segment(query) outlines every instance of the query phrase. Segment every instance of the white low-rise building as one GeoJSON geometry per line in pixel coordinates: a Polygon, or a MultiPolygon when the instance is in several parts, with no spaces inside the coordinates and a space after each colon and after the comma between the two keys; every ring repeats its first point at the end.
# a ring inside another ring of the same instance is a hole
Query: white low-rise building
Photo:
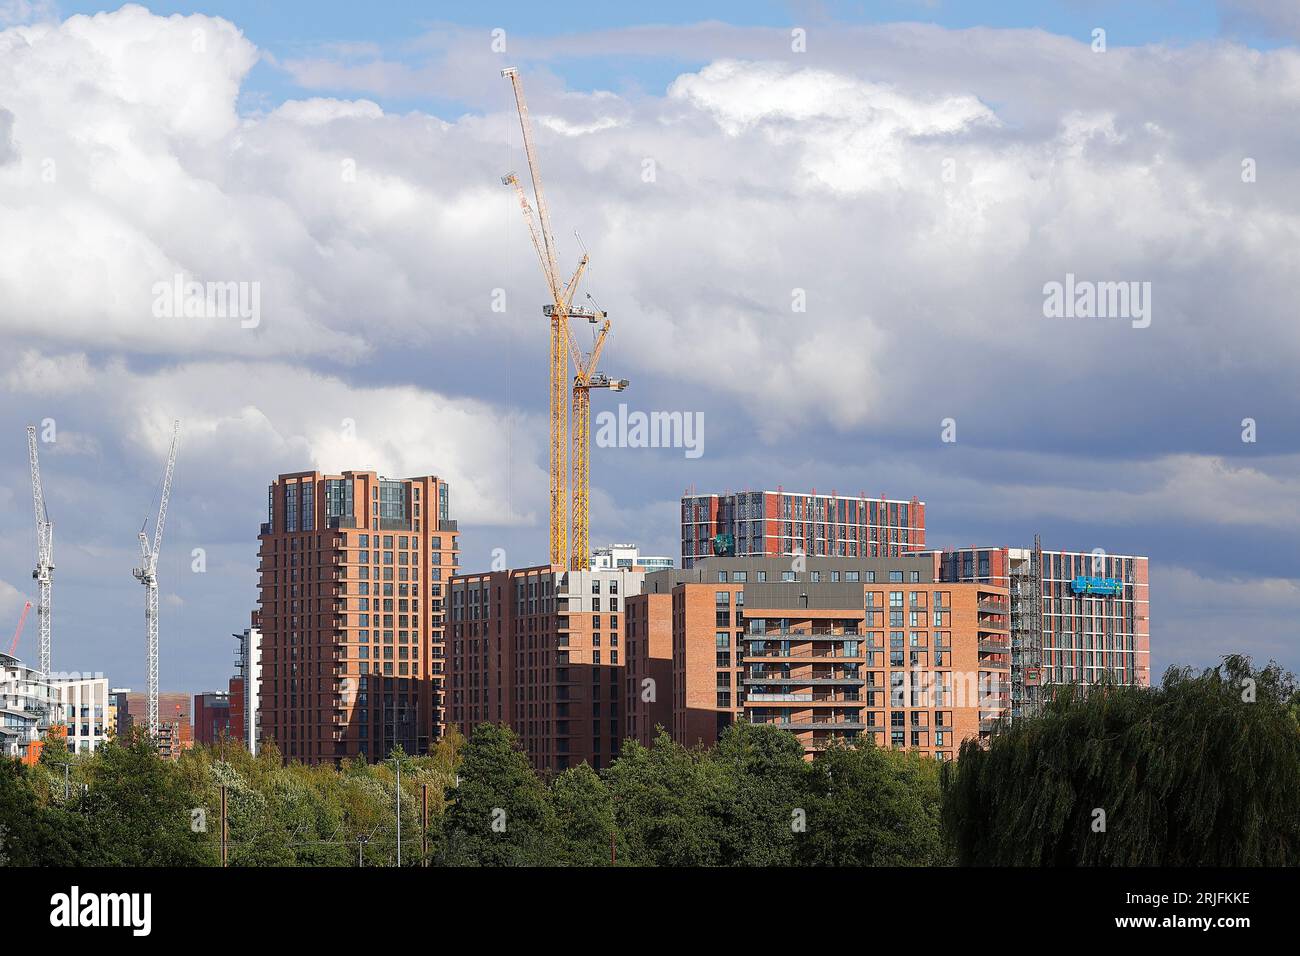
{"type": "Polygon", "coordinates": [[[9,757],[20,758],[26,756],[29,746],[40,739],[57,717],[59,702],[57,691],[42,672],[26,666],[17,658],[7,654],[0,654],[0,752],[9,757]]]}
{"type": "Polygon", "coordinates": [[[109,722],[110,704],[108,679],[101,676],[71,676],[67,677],[56,677],[52,682],[61,706],[59,715],[67,730],[67,747],[71,753],[89,753],[103,745],[114,731],[109,722]]]}
{"type": "Polygon", "coordinates": [[[658,556],[645,556],[640,554],[638,546],[634,544],[615,544],[605,547],[592,549],[590,569],[594,571],[599,570],[643,570],[648,572],[674,568],[673,558],[658,556]]]}

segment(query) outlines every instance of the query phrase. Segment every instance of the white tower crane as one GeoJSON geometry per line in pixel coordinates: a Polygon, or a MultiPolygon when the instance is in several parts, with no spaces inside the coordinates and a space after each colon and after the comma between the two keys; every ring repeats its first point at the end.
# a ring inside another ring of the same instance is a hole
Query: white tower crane
{"type": "Polygon", "coordinates": [[[152,547],[146,534],[147,520],[138,535],[142,558],[141,567],[133,570],[133,575],[146,587],[147,693],[147,726],[150,737],[156,741],[159,734],[159,636],[157,566],[175,465],[180,424],[178,419],[173,425],[172,441],[164,475],[152,547]]]}
{"type": "Polygon", "coordinates": [[[26,426],[34,508],[37,532],[37,559],[33,577],[38,583],[38,670],[48,675],[51,669],[51,607],[53,560],[53,525],[49,518],[45,503],[39,465],[36,431],[36,426],[26,426]]]}

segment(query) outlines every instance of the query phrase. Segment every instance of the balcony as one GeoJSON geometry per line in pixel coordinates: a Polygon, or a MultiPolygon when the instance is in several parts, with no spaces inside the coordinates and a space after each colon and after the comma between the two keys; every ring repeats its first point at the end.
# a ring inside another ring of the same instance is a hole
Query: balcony
{"type": "Polygon", "coordinates": [[[977,605],[979,611],[1004,615],[1009,614],[1009,605],[1005,602],[990,600],[980,600],[977,605]]]}
{"type": "Polygon", "coordinates": [[[745,704],[746,708],[755,703],[808,703],[816,705],[829,705],[850,703],[854,704],[863,702],[862,695],[856,692],[848,692],[840,694],[816,693],[751,693],[746,693],[745,704]]]}
{"type": "Polygon", "coordinates": [[[743,680],[743,684],[752,685],[776,684],[781,685],[806,686],[843,685],[862,686],[866,683],[864,678],[846,677],[831,678],[823,677],[778,677],[772,676],[756,677],[746,676],[743,680]]]}
{"type": "Polygon", "coordinates": [[[831,734],[802,741],[805,751],[822,751],[828,749],[835,742],[854,744],[858,741],[856,735],[831,734]]]}
{"type": "Polygon", "coordinates": [[[803,627],[773,628],[760,631],[753,627],[745,633],[753,638],[764,637],[789,637],[794,636],[817,637],[861,637],[866,635],[862,629],[853,629],[813,626],[803,627]]]}
{"type": "Polygon", "coordinates": [[[815,648],[804,650],[784,650],[777,648],[768,648],[757,650],[745,650],[746,658],[784,659],[837,658],[858,661],[865,660],[865,651],[859,651],[852,654],[846,653],[843,648],[835,647],[828,648],[815,648]]]}
{"type": "Polygon", "coordinates": [[[798,730],[867,730],[867,723],[859,716],[848,717],[818,716],[807,718],[792,718],[788,719],[751,717],[750,722],[756,724],[765,724],[785,728],[792,728],[798,730]]]}
{"type": "Polygon", "coordinates": [[[1010,646],[1009,642],[982,640],[978,642],[978,652],[983,653],[1010,654],[1010,646]]]}

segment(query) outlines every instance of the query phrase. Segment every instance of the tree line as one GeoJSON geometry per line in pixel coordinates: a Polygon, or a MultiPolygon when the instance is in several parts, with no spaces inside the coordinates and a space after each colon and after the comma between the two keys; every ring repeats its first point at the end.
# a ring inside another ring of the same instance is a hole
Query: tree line
{"type": "Polygon", "coordinates": [[[772,726],[735,723],[710,748],[685,748],[661,733],[650,747],[628,740],[618,758],[599,774],[584,764],[544,779],[533,771],[509,727],[483,724],[467,739],[452,731],[425,757],[395,753],[379,764],[354,761],[339,768],[283,762],[273,745],[253,757],[235,742],[189,749],[174,761],[162,760],[144,737],[109,743],[92,754],[70,755],[58,737],[49,738],[36,766],[0,759],[0,864],[17,865],[127,866],[220,864],[220,788],[226,791],[229,866],[392,866],[397,860],[397,790],[400,765],[402,864],[451,866],[610,866],[1295,865],[1300,862],[1300,702],[1294,677],[1274,665],[1257,670],[1235,656],[1202,673],[1172,668],[1157,689],[1099,686],[1082,695],[1066,689],[1037,716],[1008,725],[985,747],[967,741],[954,764],[877,746],[833,746],[807,761],[795,736],[772,726]]]}

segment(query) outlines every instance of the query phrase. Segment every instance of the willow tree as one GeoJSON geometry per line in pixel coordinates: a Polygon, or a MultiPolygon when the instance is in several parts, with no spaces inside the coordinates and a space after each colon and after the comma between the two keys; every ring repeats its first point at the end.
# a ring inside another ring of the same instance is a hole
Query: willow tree
{"type": "Polygon", "coordinates": [[[1251,866],[1300,864],[1300,736],[1295,678],[1275,664],[1255,671],[1247,658],[1231,656],[1216,668],[1198,674],[1188,669],[1170,668],[1158,689],[1096,684],[1085,693],[1065,687],[1038,717],[1019,721],[997,734],[986,750],[969,741],[944,774],[944,825],[958,863],[969,865],[1251,866]]]}

